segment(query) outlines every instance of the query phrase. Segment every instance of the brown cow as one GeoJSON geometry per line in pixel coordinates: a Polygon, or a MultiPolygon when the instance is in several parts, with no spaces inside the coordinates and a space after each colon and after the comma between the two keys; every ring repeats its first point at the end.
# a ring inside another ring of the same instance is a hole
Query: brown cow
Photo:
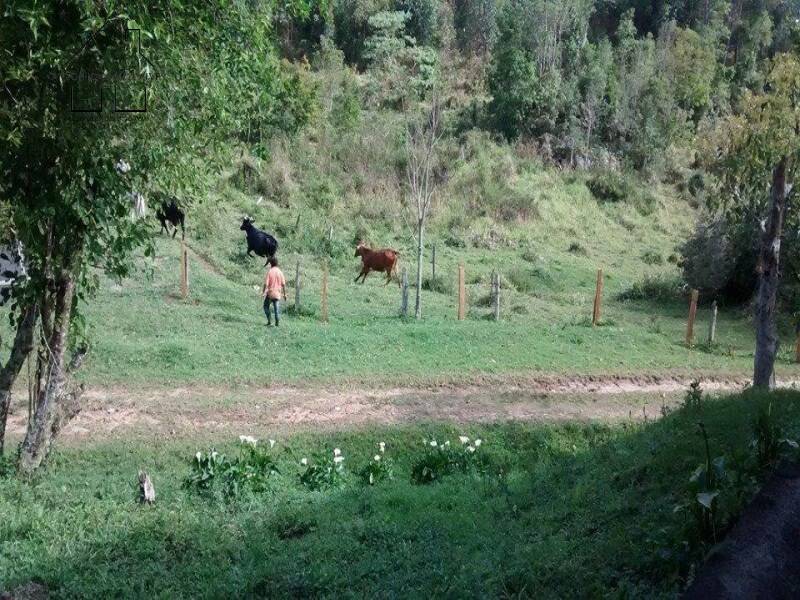
{"type": "MultiPolygon", "coordinates": [[[[365,246],[364,242],[360,242],[355,251],[355,257],[361,256],[362,262],[362,268],[360,274],[356,277],[355,282],[361,278],[363,284],[369,271],[385,272],[387,279],[385,285],[389,283],[393,274],[396,274],[398,252],[392,249],[388,249],[373,250],[365,246]]],[[[400,284],[398,277],[398,287],[400,284]]]]}

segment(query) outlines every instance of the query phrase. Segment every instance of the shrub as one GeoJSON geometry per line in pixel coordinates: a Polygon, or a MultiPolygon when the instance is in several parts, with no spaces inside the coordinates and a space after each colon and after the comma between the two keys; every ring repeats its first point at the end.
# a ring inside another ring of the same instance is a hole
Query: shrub
{"type": "Polygon", "coordinates": [[[231,459],[213,449],[206,453],[198,451],[192,461],[190,474],[184,482],[184,487],[205,491],[212,491],[217,485],[225,498],[235,498],[241,491],[248,490],[255,492],[262,492],[266,490],[270,478],[279,472],[277,466],[270,453],[275,441],[270,440],[269,448],[249,436],[240,436],[241,448],[239,457],[231,459]]]}
{"type": "Polygon", "coordinates": [[[657,198],[639,183],[630,181],[626,176],[613,171],[603,171],[594,175],[587,180],[586,186],[598,202],[611,203],[617,203],[627,201],[641,214],[645,216],[652,214],[657,204],[657,198]]]}
{"type": "Polygon", "coordinates": [[[532,268],[516,268],[511,270],[508,274],[508,280],[511,285],[517,292],[530,294],[538,289],[545,288],[553,290],[559,288],[558,284],[548,271],[540,267],[534,267],[532,268]]]}
{"type": "Polygon", "coordinates": [[[684,406],[689,409],[695,410],[700,408],[702,403],[703,393],[699,380],[693,380],[690,384],[689,388],[686,393],[684,399],[684,406]]]}
{"type": "Polygon", "coordinates": [[[621,175],[612,171],[605,171],[596,174],[586,181],[586,185],[590,192],[598,201],[616,203],[624,200],[630,193],[627,183],[621,175]]]}
{"type": "Polygon", "coordinates": [[[641,259],[643,263],[650,265],[660,265],[664,264],[664,260],[662,255],[656,251],[652,250],[647,250],[642,254],[641,259]]]}
{"type": "Polygon", "coordinates": [[[772,402],[765,404],[761,403],[753,425],[754,437],[751,445],[756,451],[756,455],[759,465],[763,468],[774,465],[784,452],[788,450],[798,450],[797,442],[786,438],[782,426],[777,422],[772,414],[772,402]]]}
{"type": "Polygon", "coordinates": [[[359,475],[362,481],[368,485],[374,485],[377,483],[393,479],[393,465],[391,460],[385,456],[385,444],[382,442],[378,444],[379,448],[379,453],[359,471],[359,475]]]}
{"type": "Polygon", "coordinates": [[[318,454],[311,460],[304,458],[301,461],[301,465],[306,468],[299,476],[300,483],[309,490],[315,491],[337,487],[341,486],[344,482],[344,457],[339,449],[335,448],[332,452],[327,452],[318,454]]]}
{"type": "Polygon", "coordinates": [[[629,288],[621,292],[617,295],[617,299],[621,301],[629,300],[638,301],[644,300],[651,301],[666,301],[678,299],[682,296],[684,286],[679,278],[662,275],[646,275],[643,280],[635,283],[629,288]]]}
{"type": "Polygon", "coordinates": [[[301,538],[315,529],[318,524],[314,518],[304,516],[293,513],[284,513],[276,516],[276,520],[272,523],[272,527],[279,539],[285,540],[301,538]]]}
{"type": "Polygon", "coordinates": [[[454,292],[454,284],[451,278],[438,274],[435,280],[428,276],[423,277],[422,288],[424,290],[446,295],[452,295],[454,292]]]}
{"type": "Polygon", "coordinates": [[[577,242],[572,242],[568,248],[568,252],[574,254],[584,256],[588,256],[588,252],[584,246],[577,242]]]}
{"type": "Polygon", "coordinates": [[[702,174],[698,172],[692,174],[688,181],[688,190],[690,194],[694,197],[698,197],[704,192],[705,188],[705,180],[702,174]]]}
{"type": "Polygon", "coordinates": [[[480,450],[482,442],[479,438],[472,442],[465,436],[460,436],[460,446],[451,446],[449,440],[440,444],[434,440],[428,441],[424,440],[425,450],[424,454],[413,463],[411,473],[411,483],[419,485],[429,484],[441,480],[442,477],[456,473],[481,472],[485,470],[486,464],[485,457],[480,450]]]}
{"type": "Polygon", "coordinates": [[[740,301],[749,298],[755,288],[756,277],[755,273],[757,238],[757,228],[741,226],[733,227],[722,218],[698,222],[694,232],[681,248],[683,259],[682,263],[684,278],[690,286],[704,292],[716,292],[732,300],[740,301]]]}

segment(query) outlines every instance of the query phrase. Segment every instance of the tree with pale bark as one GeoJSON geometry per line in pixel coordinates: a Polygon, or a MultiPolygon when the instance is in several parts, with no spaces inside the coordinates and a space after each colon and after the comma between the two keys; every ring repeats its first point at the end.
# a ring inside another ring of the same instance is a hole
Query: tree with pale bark
{"type": "Polygon", "coordinates": [[[86,348],[81,308],[99,286],[101,272],[118,279],[129,274],[137,251],[151,254],[153,228],[143,220],[142,193],[196,191],[209,148],[225,147],[233,140],[250,145],[255,152],[272,130],[290,130],[302,124],[310,113],[311,92],[281,67],[270,31],[273,3],[186,3],[176,0],[121,9],[116,3],[73,0],[35,3],[9,0],[0,15],[0,37],[3,41],[3,58],[0,64],[0,205],[1,241],[11,238],[24,243],[29,281],[15,288],[9,317],[16,331],[8,358],[0,366],[0,453],[3,445],[12,391],[26,358],[36,355],[30,391],[32,412],[19,453],[18,470],[28,474],[43,464],[60,430],[80,409],[81,388],[71,382],[71,373],[80,367],[86,348]]]}
{"type": "Polygon", "coordinates": [[[406,146],[406,172],[409,198],[406,204],[414,219],[416,248],[416,276],[415,319],[420,319],[422,314],[421,295],[425,229],[435,195],[438,176],[438,145],[442,136],[441,109],[438,96],[434,95],[431,105],[423,120],[410,122],[407,127],[406,146]]]}
{"type": "Polygon", "coordinates": [[[712,206],[721,210],[734,220],[743,215],[760,214],[760,243],[756,268],[757,282],[754,315],[756,340],[753,383],[755,387],[768,388],[774,386],[774,365],[779,345],[776,320],[781,269],[781,244],[788,207],[796,193],[793,185],[800,166],[800,60],[796,54],[782,53],[772,59],[770,70],[762,90],[757,93],[748,92],[743,97],[740,110],[725,119],[710,132],[701,144],[700,155],[707,157],[708,166],[719,178],[718,199],[712,206]]]}

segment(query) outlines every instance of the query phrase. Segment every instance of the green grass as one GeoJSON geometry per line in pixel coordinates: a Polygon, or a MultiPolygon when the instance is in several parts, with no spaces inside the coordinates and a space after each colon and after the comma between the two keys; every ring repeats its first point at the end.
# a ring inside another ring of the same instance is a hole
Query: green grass
{"type": "MultiPolygon", "coordinates": [[[[191,299],[182,302],[178,293],[178,243],[161,240],[150,279],[141,275],[115,286],[108,281],[86,312],[93,347],[81,377],[91,384],[129,384],[334,381],[348,380],[407,383],[469,378],[476,375],[530,372],[603,374],[713,371],[745,374],[751,369],[753,341],[752,328],[738,309],[721,310],[718,326],[718,353],[684,348],[686,308],[681,299],[622,301],[615,298],[617,292],[628,289],[635,280],[608,270],[602,327],[592,329],[588,322],[594,287],[593,264],[565,252],[546,267],[516,266],[531,282],[522,292],[504,283],[501,323],[486,320],[492,309],[480,300],[488,296],[491,268],[516,264],[511,251],[493,253],[491,262],[477,250],[459,253],[446,249],[438,252],[444,273],[462,259],[480,282],[467,286],[470,305],[467,321],[456,322],[456,296],[425,291],[422,322],[404,322],[398,318],[400,295],[396,285],[384,287],[377,276],[362,285],[351,284],[356,262],[349,259],[332,267],[329,302],[330,324],[319,323],[320,263],[303,257],[303,314],[285,314],[280,330],[266,328],[257,289],[261,264],[254,258],[242,279],[223,276],[191,258],[191,299]]],[[[790,362],[790,349],[786,345],[779,366],[783,373],[796,373],[790,362]]],[[[293,299],[294,255],[283,254],[293,299]]],[[[698,342],[704,338],[707,314],[701,307],[696,326],[698,342]]]]}
{"type": "MultiPolygon", "coordinates": [[[[689,499],[688,478],[705,457],[696,422],[701,419],[709,432],[712,456],[725,455],[728,475],[720,497],[721,514],[729,522],[753,493],[759,474],[750,444],[758,397],[751,394],[707,401],[699,412],[682,409],[657,422],[550,426],[517,423],[464,426],[427,425],[319,434],[299,434],[279,441],[280,476],[273,480],[271,491],[228,503],[181,489],[191,455],[206,443],[157,439],[145,444],[140,439],[62,449],[32,482],[0,478],[0,590],[35,579],[45,582],[54,597],[413,597],[676,597],[692,564],[701,558],[689,513],[672,510],[689,499]],[[370,460],[379,441],[387,442],[387,455],[394,459],[395,480],[369,488],[350,475],[341,489],[309,493],[298,484],[298,458],[321,448],[341,447],[350,474],[370,460]],[[410,484],[411,464],[422,454],[422,439],[454,440],[461,433],[482,439],[491,467],[485,475],[453,475],[427,487],[410,484]],[[154,508],[135,504],[133,482],[140,467],[151,473],[159,496],[154,508]]],[[[789,437],[800,435],[800,393],[783,392],[772,395],[774,415],[789,437]]],[[[232,439],[207,440],[230,452],[232,439]]],[[[268,437],[270,432],[241,432],[268,437]]]]}
{"type": "MultiPolygon", "coordinates": [[[[290,147],[298,156],[278,156],[261,166],[264,177],[277,177],[275,185],[288,185],[286,196],[258,200],[253,191],[239,189],[227,173],[208,183],[208,194],[187,211],[191,296],[187,302],[179,298],[179,242],[158,236],[156,260],[139,259],[139,274],[118,284],[103,279],[99,295],[84,307],[92,349],[79,377],[89,384],[140,385],[317,382],[423,383],[471,379],[486,374],[554,373],[563,374],[720,373],[746,375],[752,370],[754,335],[746,309],[721,306],[716,348],[687,350],[683,343],[688,302],[679,292],[680,274],[676,265],[651,259],[672,254],[693,227],[694,212],[668,188],[657,186],[647,192],[653,199],[653,213],[646,216],[631,202],[599,202],[586,187],[587,174],[554,172],[513,154],[511,148],[473,139],[466,159],[454,161],[449,181],[440,192],[426,239],[437,247],[437,285],[430,284],[430,250],[426,255],[422,322],[399,320],[400,292],[395,284],[384,288],[380,274],[370,275],[365,285],[352,285],[360,263],[353,255],[355,239],[364,238],[375,246],[395,246],[414,281],[414,244],[395,193],[348,187],[331,207],[320,208],[302,186],[324,176],[320,166],[291,170],[286,162],[317,159],[312,146],[290,147]],[[295,262],[302,261],[304,307],[299,315],[287,314],[279,330],[267,330],[257,290],[263,277],[263,260],[244,256],[245,241],[239,226],[242,214],[254,215],[257,225],[277,235],[292,302],[295,262]],[[596,273],[601,266],[605,274],[603,328],[589,328],[596,273]],[[456,273],[459,262],[466,266],[468,319],[456,322],[456,273]],[[502,275],[501,323],[490,321],[490,276],[494,269],[502,275]],[[322,261],[330,265],[329,325],[319,323],[322,261]],[[511,220],[494,215],[505,194],[513,194],[521,212],[511,220]]],[[[781,376],[797,376],[800,372],[791,362],[791,344],[783,344],[778,366],[781,376]]],[[[695,337],[701,343],[706,335],[708,311],[702,297],[695,337]]],[[[787,318],[781,321],[783,339],[794,337],[787,318]]],[[[13,336],[1,335],[6,348],[13,336]]]]}

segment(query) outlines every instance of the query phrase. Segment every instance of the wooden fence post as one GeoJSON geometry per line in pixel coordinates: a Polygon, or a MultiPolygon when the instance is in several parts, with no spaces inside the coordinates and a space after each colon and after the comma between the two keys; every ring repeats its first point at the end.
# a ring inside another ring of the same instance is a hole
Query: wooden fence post
{"type": "Polygon", "coordinates": [[[298,258],[296,265],[295,288],[295,296],[294,300],[295,314],[299,314],[301,306],[301,289],[302,285],[301,280],[300,264],[300,260],[298,258]]]}
{"type": "Polygon", "coordinates": [[[323,265],[322,285],[321,302],[321,321],[327,323],[328,321],[328,264],[326,260],[323,265]]]}
{"type": "Polygon", "coordinates": [[[711,311],[711,318],[709,328],[708,340],[708,344],[711,345],[715,343],[718,308],[716,300],[714,300],[712,304],[711,311]]]}
{"type": "Polygon", "coordinates": [[[431,264],[432,266],[431,289],[435,289],[436,273],[436,245],[433,243],[432,248],[431,264]]]}
{"type": "Polygon", "coordinates": [[[458,320],[464,320],[466,311],[466,302],[465,279],[465,268],[463,263],[460,263],[458,269],[458,320]]]}
{"type": "Polygon", "coordinates": [[[693,343],[693,332],[699,294],[698,290],[693,289],[691,293],[690,307],[687,325],[686,338],[686,346],[691,347],[693,343]]]}
{"type": "Polygon", "coordinates": [[[594,299],[592,319],[592,326],[595,326],[599,324],[601,316],[601,311],[603,287],[603,269],[597,269],[596,290],[594,299]]]}
{"type": "Polygon", "coordinates": [[[184,242],[182,240],[181,245],[181,295],[184,300],[188,297],[189,290],[188,267],[188,253],[184,242]]]}
{"type": "Polygon", "coordinates": [[[401,288],[401,307],[400,314],[403,319],[408,318],[408,306],[409,290],[408,275],[407,268],[403,267],[402,271],[401,288]]]}

